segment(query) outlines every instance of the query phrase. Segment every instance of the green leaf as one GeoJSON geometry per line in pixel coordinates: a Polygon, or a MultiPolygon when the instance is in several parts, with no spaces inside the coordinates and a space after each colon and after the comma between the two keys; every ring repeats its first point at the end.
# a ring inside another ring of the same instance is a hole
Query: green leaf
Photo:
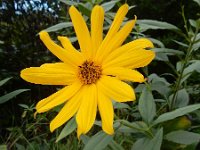
{"type": "Polygon", "coordinates": [[[148,76],[148,80],[153,83],[160,82],[161,82],[165,85],[168,86],[171,84],[168,82],[167,81],[165,78],[161,77],[160,77],[156,74],[154,73],[148,76]]]}
{"type": "Polygon", "coordinates": [[[192,0],[195,2],[200,6],[200,0],[192,0]]]}
{"type": "Polygon", "coordinates": [[[29,109],[29,106],[25,104],[17,104],[22,107],[22,108],[29,109]]]}
{"type": "Polygon", "coordinates": [[[191,19],[189,19],[189,21],[190,25],[196,28],[198,27],[197,22],[195,20],[191,19]]]}
{"type": "Polygon", "coordinates": [[[179,73],[180,71],[183,66],[183,61],[178,61],[176,64],[176,69],[179,73]]]}
{"type": "Polygon", "coordinates": [[[76,123],[75,118],[73,118],[69,121],[68,122],[62,130],[57,139],[56,138],[56,142],[57,142],[66,137],[70,134],[75,130],[77,126],[76,123]]]}
{"type": "Polygon", "coordinates": [[[63,23],[59,23],[48,28],[44,29],[45,31],[50,32],[56,31],[66,28],[71,27],[74,25],[70,22],[61,22],[63,23]]]}
{"type": "Polygon", "coordinates": [[[162,142],[163,136],[163,129],[161,128],[162,129],[158,130],[153,138],[154,139],[150,139],[146,137],[147,138],[143,138],[136,141],[132,147],[131,150],[160,150],[162,142]]]}
{"type": "Polygon", "coordinates": [[[0,145],[0,150],[7,150],[7,145],[0,145]]]}
{"type": "Polygon", "coordinates": [[[156,82],[155,82],[151,84],[151,87],[152,91],[156,91],[162,95],[163,95],[167,96],[170,92],[170,87],[164,83],[160,81],[156,82]]]}
{"type": "Polygon", "coordinates": [[[119,144],[113,140],[109,143],[109,146],[114,150],[124,150],[124,148],[119,144]]]}
{"type": "MultiPolygon", "coordinates": [[[[177,94],[175,104],[175,108],[178,108],[183,107],[188,105],[189,101],[189,95],[186,90],[187,89],[182,89],[178,91],[177,94]]],[[[172,94],[171,96],[170,94],[169,100],[173,100],[172,99],[174,96],[174,94],[172,94]]]]}
{"type": "MultiPolygon", "coordinates": [[[[191,39],[194,40],[195,40],[193,45],[192,46],[192,51],[196,51],[200,49],[200,33],[196,34],[198,35],[192,37],[191,39]],[[194,39],[194,38],[195,38],[196,39],[194,39]]],[[[198,27],[196,28],[200,28],[200,20],[199,18],[196,22],[198,27]]]]}
{"type": "Polygon", "coordinates": [[[102,131],[99,132],[93,136],[92,136],[88,142],[85,146],[83,150],[101,150],[105,148],[112,140],[112,136],[111,136],[107,134],[102,131]]]}
{"type": "Polygon", "coordinates": [[[74,5],[74,6],[78,5],[78,3],[74,1],[70,0],[58,0],[61,2],[67,5],[71,5],[69,6],[74,5]]]}
{"type": "Polygon", "coordinates": [[[169,23],[155,20],[151,20],[145,19],[143,20],[137,20],[138,25],[139,23],[140,29],[141,31],[145,31],[151,29],[155,30],[158,29],[163,29],[176,30],[180,30],[179,28],[174,25],[173,25],[169,23]]]}
{"type": "Polygon", "coordinates": [[[117,129],[118,128],[117,130],[120,132],[125,133],[136,133],[138,132],[143,133],[149,129],[148,125],[144,122],[142,121],[129,122],[125,120],[116,120],[114,125],[115,127],[117,125],[117,129]],[[119,125],[116,124],[118,123],[119,123],[120,121],[121,125],[119,125]]]}
{"type": "Polygon", "coordinates": [[[81,13],[89,17],[90,17],[91,11],[92,10],[88,9],[88,7],[81,3],[77,5],[79,6],[78,7],[81,13]]]}
{"type": "Polygon", "coordinates": [[[77,41],[77,37],[70,37],[69,40],[73,43],[77,41]]]}
{"type": "Polygon", "coordinates": [[[157,39],[153,38],[147,38],[149,39],[155,44],[162,48],[164,48],[165,47],[163,43],[157,39]]]}
{"type": "Polygon", "coordinates": [[[0,44],[5,44],[3,43],[5,42],[0,40],[0,44]]]}
{"type": "Polygon", "coordinates": [[[183,78],[181,79],[181,83],[182,83],[189,78],[194,71],[198,72],[199,74],[200,72],[200,60],[193,60],[191,64],[184,69],[183,74],[183,78]]]}
{"type": "Polygon", "coordinates": [[[155,60],[164,61],[165,62],[169,62],[169,59],[167,54],[163,53],[156,53],[156,55],[155,60]]]}
{"type": "Polygon", "coordinates": [[[181,51],[173,49],[165,48],[154,48],[153,50],[157,53],[164,53],[168,55],[182,55],[185,54],[181,51]]]}
{"type": "Polygon", "coordinates": [[[30,89],[18,89],[20,90],[16,90],[7,94],[0,97],[0,104],[4,103],[8,101],[21,93],[29,90],[30,89]]]}
{"type": "Polygon", "coordinates": [[[188,47],[188,45],[182,42],[180,42],[176,40],[171,40],[173,41],[179,45],[183,46],[184,47],[188,47]]]}
{"type": "Polygon", "coordinates": [[[168,56],[169,54],[169,56],[172,55],[183,55],[184,53],[180,51],[174,49],[164,48],[153,48],[155,49],[151,49],[156,52],[156,60],[165,61],[169,61],[168,56]]]}
{"type": "Polygon", "coordinates": [[[170,141],[181,144],[188,145],[195,143],[200,141],[200,134],[195,133],[181,130],[177,131],[176,131],[168,133],[165,137],[168,141],[170,141]]]}
{"type": "Polygon", "coordinates": [[[0,81],[0,86],[4,85],[5,83],[9,81],[12,77],[7,77],[9,78],[6,78],[0,81]]]}
{"type": "Polygon", "coordinates": [[[115,6],[118,1],[119,3],[119,0],[113,0],[102,4],[101,6],[103,7],[105,12],[109,11],[110,10],[115,6]]]}
{"type": "Polygon", "coordinates": [[[196,110],[200,108],[200,104],[195,104],[193,105],[192,105],[184,107],[174,110],[175,111],[165,113],[159,116],[153,123],[153,125],[155,125],[159,123],[173,119],[177,117],[182,116],[196,110]]]}
{"type": "Polygon", "coordinates": [[[188,145],[182,150],[198,150],[196,149],[198,144],[199,143],[193,143],[195,144],[188,145]]]}
{"type": "Polygon", "coordinates": [[[138,105],[139,111],[144,121],[149,124],[151,123],[156,114],[156,108],[153,96],[151,92],[145,87],[143,90],[139,100],[139,107],[138,105]]]}
{"type": "Polygon", "coordinates": [[[26,150],[24,146],[20,144],[16,143],[15,145],[17,149],[18,150],[26,150]]]}
{"type": "Polygon", "coordinates": [[[128,104],[122,103],[113,102],[113,105],[115,109],[131,109],[131,108],[128,104]]]}
{"type": "Polygon", "coordinates": [[[90,139],[90,137],[86,135],[82,134],[80,137],[81,141],[86,145],[90,139]]]}
{"type": "Polygon", "coordinates": [[[150,82],[151,87],[152,91],[154,90],[161,94],[162,95],[168,96],[167,95],[169,94],[170,90],[170,83],[166,81],[168,80],[164,79],[166,78],[160,77],[156,74],[152,74],[148,76],[148,79],[150,82]]]}
{"type": "Polygon", "coordinates": [[[185,72],[184,73],[184,74],[188,74],[186,73],[196,71],[199,73],[200,73],[200,60],[193,60],[191,65],[190,65],[183,71],[187,71],[185,72]]]}

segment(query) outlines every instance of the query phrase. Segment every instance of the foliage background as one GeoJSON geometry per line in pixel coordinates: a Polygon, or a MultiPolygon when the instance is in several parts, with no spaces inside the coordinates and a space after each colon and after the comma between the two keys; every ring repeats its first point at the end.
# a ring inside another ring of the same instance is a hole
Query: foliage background
{"type": "MultiPolygon", "coordinates": [[[[34,0],[30,1],[26,0],[0,0],[0,77],[1,80],[9,78],[7,82],[0,87],[0,93],[2,96],[15,91],[12,99],[0,104],[0,142],[2,147],[10,149],[81,149],[86,146],[86,141],[96,133],[103,137],[97,121],[96,125],[89,135],[84,137],[80,142],[76,139],[76,133],[73,132],[59,142],[55,143],[62,129],[57,130],[54,134],[49,132],[48,124],[55,115],[58,108],[53,111],[41,115],[36,119],[33,118],[34,108],[36,102],[56,91],[58,87],[36,85],[30,84],[20,79],[19,74],[22,69],[32,66],[38,66],[44,63],[49,62],[56,61],[56,59],[44,46],[39,39],[37,33],[59,23],[70,22],[67,10],[71,3],[78,5],[79,9],[87,16],[89,11],[85,9],[87,4],[93,5],[96,3],[106,3],[111,1],[92,0],[82,1],[78,4],[74,1],[60,0],[62,1],[48,0],[34,0]]],[[[200,18],[198,0],[171,0],[167,1],[163,0],[130,0],[125,1],[127,2],[130,6],[134,6],[129,12],[127,17],[132,19],[135,13],[140,21],[146,19],[156,20],[163,22],[167,22],[178,27],[181,31],[177,32],[167,26],[163,31],[161,24],[156,24],[154,29],[150,28],[142,31],[146,26],[140,22],[139,23],[127,41],[133,39],[137,36],[142,37],[148,37],[153,39],[157,48],[162,51],[156,56],[160,56],[147,68],[140,69],[147,76],[152,75],[148,78],[153,80],[148,82],[152,91],[157,110],[157,117],[162,114],[173,110],[157,100],[162,99],[164,94],[154,90],[154,86],[163,87],[165,91],[166,88],[170,90],[169,99],[170,93],[173,97],[173,93],[182,100],[186,98],[186,105],[199,103],[200,99],[200,77],[198,65],[193,69],[190,77],[176,89],[176,85],[180,72],[177,74],[177,66],[178,62],[184,62],[188,48],[183,46],[184,43],[188,44],[188,39],[192,39],[195,33],[195,28],[200,28],[192,25],[189,19],[196,20],[200,18]],[[183,18],[183,6],[188,30],[186,30],[183,18]],[[151,84],[158,79],[161,83],[151,84]],[[185,89],[177,96],[177,91],[185,89]],[[183,34],[189,38],[183,38],[183,34]],[[182,43],[177,44],[175,40],[182,43]],[[169,49],[178,51],[170,51],[169,49]]],[[[127,126],[131,122],[145,120],[138,107],[138,103],[134,104],[125,104],[120,106],[116,109],[116,113],[119,118],[129,122],[120,122],[128,129],[115,135],[113,139],[108,138],[111,142],[104,146],[108,149],[134,149],[135,141],[143,137],[140,132],[129,131],[127,126]]],[[[200,127],[199,110],[194,113],[189,115],[180,115],[180,117],[158,126],[150,131],[156,137],[158,132],[158,138],[162,126],[165,135],[178,129],[190,131],[200,134],[200,127]],[[179,128],[178,123],[184,126],[179,128]]],[[[188,144],[178,143],[173,141],[163,140],[161,149],[193,149],[198,149],[198,144],[199,136],[195,135],[197,140],[188,144]],[[170,148],[166,145],[173,145],[170,148]]],[[[69,35],[77,47],[77,43],[74,39],[74,34],[72,26],[58,30],[54,28],[50,35],[55,38],[58,34],[69,35]]],[[[135,85],[138,96],[137,99],[149,94],[148,90],[141,92],[145,85],[135,85]]],[[[199,39],[197,42],[197,49],[193,53],[189,60],[199,60],[199,39]]],[[[108,12],[115,12],[121,4],[126,3],[123,1],[117,1],[113,4],[113,8],[108,12]]],[[[69,129],[74,130],[71,125],[69,129]]],[[[100,148],[104,147],[102,142],[100,148]]],[[[145,126],[145,124],[140,124],[140,126],[145,126]]]]}

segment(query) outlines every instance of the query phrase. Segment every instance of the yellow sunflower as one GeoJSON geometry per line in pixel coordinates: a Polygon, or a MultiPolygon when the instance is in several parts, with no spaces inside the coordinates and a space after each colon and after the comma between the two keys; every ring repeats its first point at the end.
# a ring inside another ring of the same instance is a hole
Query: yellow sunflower
{"type": "Polygon", "coordinates": [[[43,31],[40,32],[40,37],[43,42],[50,51],[61,60],[61,62],[44,64],[39,67],[33,67],[27,68],[21,71],[21,77],[26,81],[37,84],[52,85],[63,85],[63,88],[50,96],[38,102],[36,106],[37,113],[43,113],[59,105],[64,103],[63,107],[55,118],[51,121],[50,126],[51,132],[65,123],[76,114],[77,130],[78,138],[81,134],[85,134],[90,130],[94,123],[96,117],[97,109],[98,107],[102,122],[102,129],[108,134],[114,134],[113,123],[114,110],[113,109],[112,100],[119,102],[135,101],[135,95],[132,87],[123,81],[144,82],[144,76],[135,69],[136,68],[143,67],[149,64],[155,56],[154,51],[144,49],[153,47],[152,42],[147,39],[143,38],[132,41],[124,45],[122,45],[125,40],[132,30],[135,24],[136,19],[128,21],[125,25],[120,28],[124,18],[128,11],[128,5],[126,4],[120,7],[116,14],[113,22],[106,36],[103,38],[104,9],[100,6],[96,6],[92,9],[91,18],[91,33],[88,29],[83,17],[79,11],[73,6],[70,7],[69,12],[78,40],[80,47],[80,51],[75,49],[67,37],[58,36],[58,40],[60,41],[62,46],[58,45],[52,41],[47,32],[43,31]]]}

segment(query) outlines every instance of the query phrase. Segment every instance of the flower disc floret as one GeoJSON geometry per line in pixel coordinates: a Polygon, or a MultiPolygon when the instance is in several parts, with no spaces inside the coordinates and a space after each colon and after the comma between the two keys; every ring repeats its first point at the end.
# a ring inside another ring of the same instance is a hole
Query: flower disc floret
{"type": "Polygon", "coordinates": [[[84,85],[89,84],[96,83],[99,78],[101,77],[102,73],[102,71],[101,66],[96,64],[92,61],[86,61],[81,65],[77,67],[79,67],[78,70],[78,77],[84,85]]]}

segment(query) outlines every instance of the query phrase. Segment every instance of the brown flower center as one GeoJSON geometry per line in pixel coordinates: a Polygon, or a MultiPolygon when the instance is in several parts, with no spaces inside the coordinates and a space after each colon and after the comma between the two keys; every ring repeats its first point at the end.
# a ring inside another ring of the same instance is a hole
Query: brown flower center
{"type": "Polygon", "coordinates": [[[77,66],[79,67],[78,72],[78,76],[82,83],[85,84],[89,84],[96,83],[96,82],[101,76],[102,75],[102,71],[101,66],[95,64],[94,62],[90,61],[85,61],[81,66],[77,66]]]}

